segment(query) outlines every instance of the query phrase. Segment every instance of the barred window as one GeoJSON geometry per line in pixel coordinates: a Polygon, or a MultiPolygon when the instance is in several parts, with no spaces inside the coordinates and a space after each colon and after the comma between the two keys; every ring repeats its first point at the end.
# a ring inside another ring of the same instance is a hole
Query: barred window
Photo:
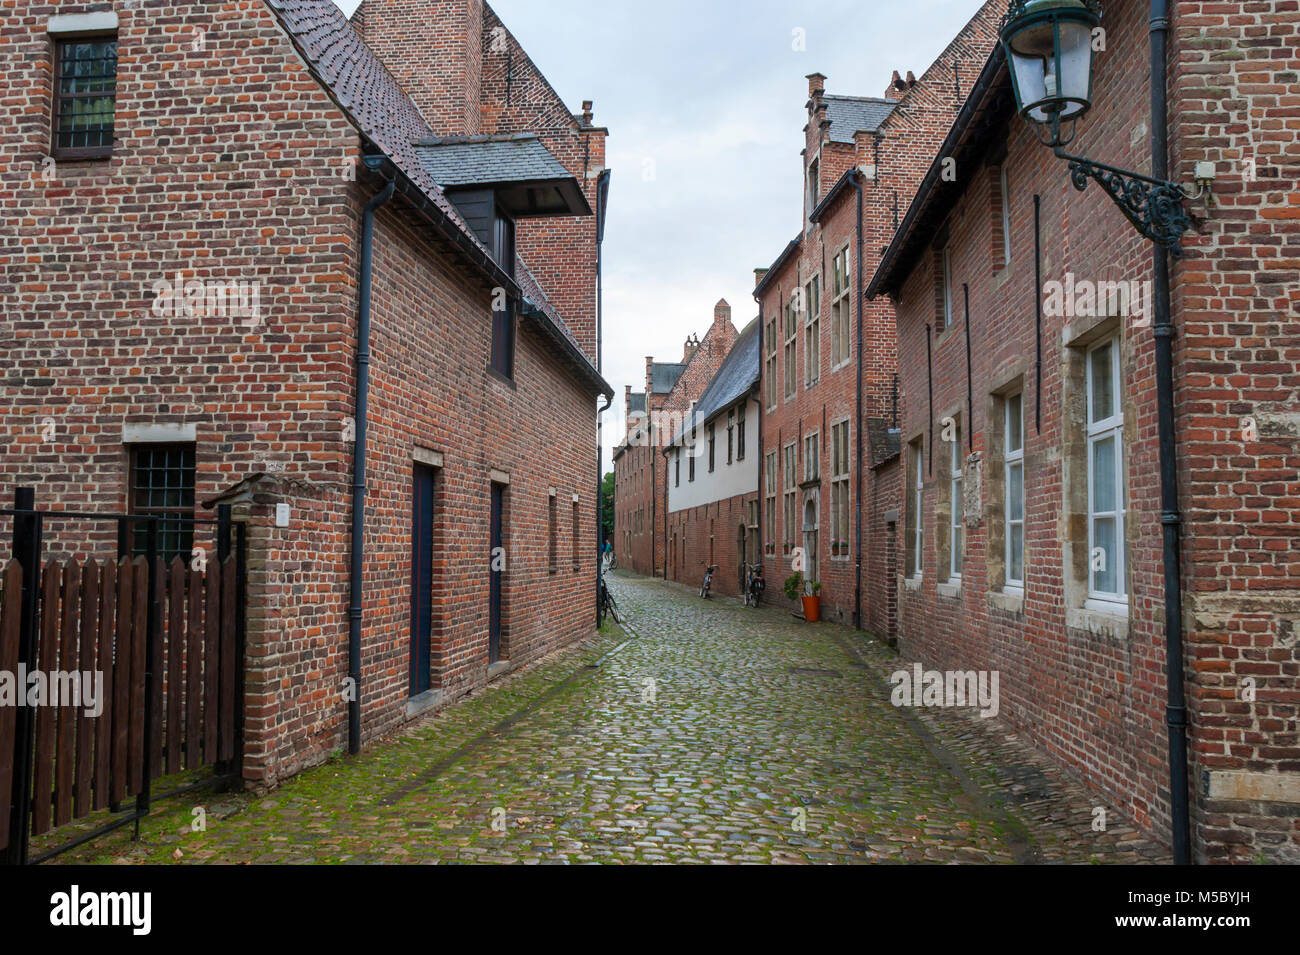
{"type": "MultiPolygon", "coordinates": [[[[147,444],[132,446],[130,450],[129,507],[131,514],[159,517],[158,552],[169,562],[178,555],[188,563],[193,547],[193,521],[195,508],[195,449],[193,444],[147,444]]],[[[147,522],[131,522],[128,550],[133,556],[147,554],[147,522]]]]}
{"type": "Polygon", "coordinates": [[[55,45],[55,80],[52,154],[57,158],[102,158],[111,155],[113,145],[117,62],[117,37],[102,37],[57,41],[55,45]]]}

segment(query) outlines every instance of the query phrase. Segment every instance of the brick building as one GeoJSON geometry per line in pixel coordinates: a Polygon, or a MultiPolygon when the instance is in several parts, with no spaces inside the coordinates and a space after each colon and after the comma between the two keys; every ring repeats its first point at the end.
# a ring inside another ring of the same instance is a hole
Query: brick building
{"type": "Polygon", "coordinates": [[[757,317],[742,330],[724,361],[674,438],[662,451],[666,484],[666,579],[699,586],[708,565],[718,566],[712,584],[717,593],[736,596],[743,592],[746,564],[760,561],[758,494],[759,458],[758,425],[762,411],[758,396],[760,373],[757,317]]]}
{"type": "MultiPolygon", "coordinates": [[[[871,283],[870,294],[889,295],[897,305],[907,502],[899,528],[899,647],[904,657],[940,669],[1000,671],[1002,717],[1094,788],[1100,805],[1131,818],[1159,839],[1168,839],[1171,826],[1161,509],[1152,309],[1153,251],[1097,183],[1078,193],[1067,170],[1016,112],[1001,49],[992,54],[871,283]]],[[[1192,848],[1199,861],[1300,860],[1300,648],[1297,644],[1300,433],[1300,345],[1294,333],[1300,293],[1299,119],[1293,106],[1300,21],[1295,3],[1220,4],[1190,0],[1171,5],[1167,74],[1170,177],[1192,193],[1195,163],[1212,162],[1218,175],[1208,193],[1185,203],[1194,225],[1171,269],[1178,490],[1182,517],[1181,588],[1188,706],[1192,848]]],[[[1105,49],[1096,54],[1092,103],[1069,152],[1137,171],[1152,170],[1148,3],[1119,0],[1104,5],[1105,49]]]]}
{"type": "Polygon", "coordinates": [[[894,630],[893,535],[887,524],[899,498],[894,380],[897,359],[892,305],[862,300],[861,278],[871,274],[961,103],[960,91],[979,70],[995,40],[999,4],[989,0],[920,78],[895,72],[883,98],[828,95],[822,74],[810,75],[802,166],[803,220],[798,234],[769,268],[757,270],[755,294],[762,318],[763,399],[762,522],[768,579],[774,591],[792,571],[796,547],[806,554],[805,576],[821,581],[821,615],[891,638],[894,630]]]}
{"type": "Polygon", "coordinates": [[[715,304],[712,323],[703,338],[693,335],[685,341],[681,363],[665,363],[646,357],[645,391],[635,392],[625,385],[625,406],[628,416],[625,438],[615,450],[615,547],[624,568],[646,575],[660,575],[664,573],[666,554],[664,495],[666,489],[662,451],[705,390],[735,342],[737,333],[731,318],[731,308],[724,299],[715,304]]]}
{"type": "MultiPolygon", "coordinates": [[[[35,485],[38,506],[145,513],[164,503],[178,516],[209,516],[212,503],[230,501],[250,528],[246,663],[245,778],[267,786],[341,749],[353,717],[366,740],[590,630],[594,623],[597,396],[613,397],[596,368],[597,221],[605,192],[604,131],[564,107],[485,4],[406,3],[403,23],[433,24],[464,56],[447,62],[431,40],[389,46],[385,17],[373,14],[366,27],[391,72],[330,0],[180,5],[147,0],[128,5],[27,3],[7,16],[3,42],[11,65],[9,122],[0,138],[0,212],[12,226],[0,248],[5,376],[0,386],[0,483],[35,485]],[[365,460],[362,538],[352,543],[354,463],[365,460]],[[359,666],[349,666],[350,604],[359,609],[359,666]],[[368,381],[368,414],[357,415],[361,381],[368,381]],[[350,587],[353,555],[362,555],[358,589],[350,587]]],[[[112,556],[114,543],[65,526],[49,544],[83,556],[112,556]]],[[[188,558],[192,541],[179,525],[168,549],[188,558]]]]}

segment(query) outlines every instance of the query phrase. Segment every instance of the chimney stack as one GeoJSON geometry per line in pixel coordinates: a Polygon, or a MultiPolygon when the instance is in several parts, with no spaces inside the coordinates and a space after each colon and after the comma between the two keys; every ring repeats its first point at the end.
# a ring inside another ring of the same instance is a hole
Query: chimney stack
{"type": "Polygon", "coordinates": [[[901,100],[904,94],[916,85],[916,80],[912,71],[907,71],[905,79],[898,71],[894,69],[889,85],[884,94],[885,99],[894,102],[901,100]]]}
{"type": "Polygon", "coordinates": [[[689,362],[699,347],[700,341],[697,335],[693,334],[685,339],[682,362],[684,364],[689,362]]]}
{"type": "Polygon", "coordinates": [[[754,283],[756,287],[762,282],[769,270],[769,269],[765,267],[763,268],[758,268],[754,269],[754,283]]]}
{"type": "Polygon", "coordinates": [[[593,118],[593,100],[585,100],[582,104],[582,110],[581,119],[583,127],[591,127],[593,118]]]}
{"type": "Polygon", "coordinates": [[[731,308],[725,299],[720,299],[715,306],[714,311],[713,321],[715,325],[721,322],[731,322],[731,308]]]}
{"type": "Polygon", "coordinates": [[[826,76],[820,73],[807,74],[808,86],[808,92],[809,98],[814,100],[819,99],[824,90],[826,76]]]}

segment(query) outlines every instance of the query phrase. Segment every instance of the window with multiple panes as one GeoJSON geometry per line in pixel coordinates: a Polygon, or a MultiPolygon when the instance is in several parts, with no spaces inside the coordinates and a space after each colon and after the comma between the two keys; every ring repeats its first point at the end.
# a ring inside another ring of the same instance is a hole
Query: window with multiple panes
{"type": "Polygon", "coordinates": [[[783,538],[787,551],[797,543],[797,482],[796,445],[792,443],[783,448],[783,538]]]}
{"type": "Polygon", "coordinates": [[[764,341],[766,354],[764,372],[767,410],[775,409],[777,402],[777,323],[776,318],[770,318],[765,326],[764,341]]]}
{"type": "MultiPolygon", "coordinates": [[[[500,309],[493,308],[493,332],[490,361],[490,367],[502,376],[513,379],[516,342],[515,302],[507,300],[500,309]]],[[[515,259],[515,226],[513,221],[498,209],[494,221],[492,250],[494,258],[507,275],[513,275],[515,259]]]]}
{"type": "Polygon", "coordinates": [[[572,505],[572,513],[571,518],[572,532],[571,559],[573,572],[578,572],[580,569],[579,552],[579,536],[580,532],[579,509],[579,504],[575,501],[572,505]]]}
{"type": "Polygon", "coordinates": [[[778,462],[778,456],[776,450],[766,454],[764,467],[765,477],[765,540],[774,547],[776,536],[775,524],[778,462]]]}
{"type": "Polygon", "coordinates": [[[809,164],[808,171],[808,210],[810,214],[816,207],[820,201],[820,186],[819,163],[819,159],[815,159],[809,164]]]}
{"type": "Polygon", "coordinates": [[[820,276],[814,276],[806,287],[805,296],[808,312],[805,327],[805,387],[815,384],[819,380],[820,370],[820,327],[819,323],[820,303],[820,276]]]}
{"type": "Polygon", "coordinates": [[[817,480],[820,475],[819,434],[813,433],[804,437],[804,481],[810,481],[817,480]]]}
{"type": "Polygon", "coordinates": [[[1004,403],[1005,481],[1004,527],[1005,549],[1005,586],[1009,589],[1022,589],[1024,585],[1024,473],[1023,394],[1007,396],[1004,403]]]}
{"type": "Polygon", "coordinates": [[[959,422],[954,426],[953,439],[949,448],[950,460],[950,492],[949,579],[960,579],[962,574],[964,517],[963,512],[963,457],[961,447],[961,426],[959,422]]]}
{"type": "MultiPolygon", "coordinates": [[[[130,446],[129,509],[131,514],[158,517],[157,551],[168,562],[178,556],[189,564],[193,547],[193,524],[195,505],[195,448],[193,444],[143,444],[130,446]]],[[[134,555],[147,554],[147,522],[131,522],[128,534],[128,551],[134,555]]]]}
{"type": "Polygon", "coordinates": [[[1004,266],[1011,262],[1011,226],[1009,185],[1007,168],[1005,164],[1000,167],[999,176],[999,186],[1001,205],[1001,222],[1003,245],[1003,262],[1004,266]]]}
{"type": "Polygon", "coordinates": [[[707,427],[708,457],[708,470],[711,474],[715,469],[716,453],[716,442],[715,425],[711,422],[707,427]]]}
{"type": "Polygon", "coordinates": [[[734,410],[728,413],[727,436],[727,464],[730,465],[734,459],[735,418],[734,410]]]}
{"type": "MultiPolygon", "coordinates": [[[[557,522],[557,503],[556,496],[553,492],[548,499],[548,567],[549,573],[553,574],[557,572],[558,559],[557,522]]],[[[640,532],[640,522],[638,518],[638,532],[640,532]]]]}
{"type": "Polygon", "coordinates": [[[797,338],[798,318],[797,301],[797,292],[784,307],[784,367],[785,371],[784,384],[784,395],[787,399],[791,398],[796,394],[797,386],[797,338]]]}
{"type": "Polygon", "coordinates": [[[840,557],[848,557],[850,518],[849,493],[850,489],[849,438],[850,421],[845,421],[831,426],[831,443],[830,447],[831,467],[831,542],[840,557]]]}
{"type": "Polygon", "coordinates": [[[832,261],[831,348],[831,369],[833,370],[848,361],[851,355],[850,340],[851,308],[851,269],[848,246],[835,256],[832,261]]]}
{"type": "Polygon", "coordinates": [[[919,439],[911,445],[912,466],[911,485],[908,490],[908,515],[910,522],[907,539],[908,555],[908,564],[912,577],[921,578],[923,568],[923,508],[924,454],[919,439]]]}
{"type": "Polygon", "coordinates": [[[681,452],[677,450],[674,454],[674,486],[680,486],[681,466],[681,452]]]}
{"type": "Polygon", "coordinates": [[[1119,341],[1112,339],[1090,349],[1087,363],[1087,387],[1088,519],[1090,574],[1089,598],[1112,602],[1125,602],[1126,541],[1125,524],[1126,512],[1119,341]]]}
{"type": "Polygon", "coordinates": [[[952,267],[950,250],[946,245],[942,250],[939,257],[941,292],[940,310],[937,319],[938,331],[951,326],[953,320],[952,277],[952,267]]]}
{"type": "Polygon", "coordinates": [[[738,408],[736,413],[737,437],[737,447],[736,460],[744,460],[745,456],[745,430],[746,406],[742,404],[738,408]]]}
{"type": "Polygon", "coordinates": [[[55,41],[52,155],[56,158],[79,159],[103,158],[111,155],[113,145],[117,63],[117,37],[88,37],[55,41]]]}
{"type": "Polygon", "coordinates": [[[696,464],[697,453],[698,449],[694,432],[685,444],[685,451],[688,456],[688,483],[693,482],[695,478],[696,464]]]}

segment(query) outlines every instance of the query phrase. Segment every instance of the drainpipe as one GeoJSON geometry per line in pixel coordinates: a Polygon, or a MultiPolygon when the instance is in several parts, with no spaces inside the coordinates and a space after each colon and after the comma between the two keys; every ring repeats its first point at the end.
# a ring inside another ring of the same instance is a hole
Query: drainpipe
{"type": "Polygon", "coordinates": [[[352,494],[352,521],[350,545],[350,586],[348,659],[352,693],[348,706],[348,737],[349,753],[356,755],[361,749],[361,635],[363,592],[364,522],[365,482],[370,351],[370,316],[374,217],[377,209],[391,200],[396,185],[391,181],[366,204],[363,215],[357,337],[355,358],[356,396],[352,494]]]}
{"type": "MultiPolygon", "coordinates": [[[[1187,710],[1184,697],[1184,654],[1182,636],[1180,550],[1181,522],[1178,495],[1173,382],[1171,301],[1168,253],[1162,244],[1153,245],[1154,327],[1157,386],[1161,509],[1162,514],[1167,691],[1166,721],[1168,728],[1170,765],[1171,839],[1175,864],[1190,864],[1187,748],[1186,743],[1187,710]]],[[[1150,9],[1152,178],[1168,179],[1166,69],[1168,22],[1168,0],[1151,0],[1150,9]]]]}
{"type": "MultiPolygon", "coordinates": [[[[603,326],[603,241],[608,193],[611,173],[610,169],[603,169],[597,181],[597,256],[596,260],[597,276],[597,317],[596,366],[598,374],[602,372],[603,326]]],[[[613,397],[612,393],[597,412],[596,497],[597,505],[596,516],[596,541],[597,545],[595,591],[597,608],[595,614],[599,629],[599,593],[602,559],[603,523],[603,415],[612,405],[613,397]]]]}
{"type": "Polygon", "coordinates": [[[854,625],[856,629],[862,630],[862,533],[861,522],[863,475],[863,281],[862,269],[863,257],[863,191],[859,175],[855,169],[851,181],[855,189],[857,202],[855,287],[858,316],[856,338],[856,415],[855,424],[857,465],[855,469],[855,570],[854,625]]]}

